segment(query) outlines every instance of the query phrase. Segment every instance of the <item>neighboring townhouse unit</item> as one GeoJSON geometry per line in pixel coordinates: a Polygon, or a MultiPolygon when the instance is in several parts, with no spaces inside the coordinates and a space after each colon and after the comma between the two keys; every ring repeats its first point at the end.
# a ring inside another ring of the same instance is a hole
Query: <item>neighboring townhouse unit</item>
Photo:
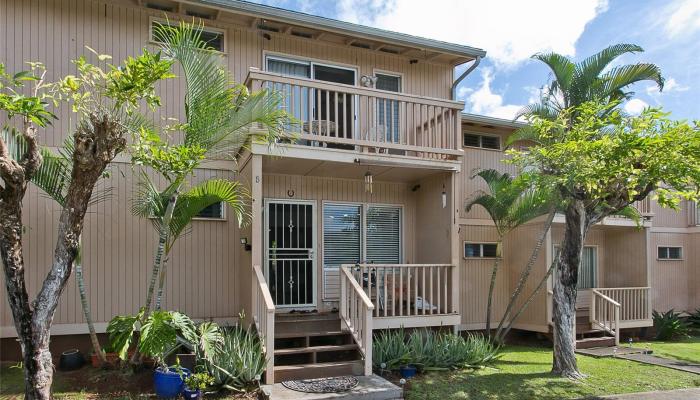
{"type": "MultiPolygon", "coordinates": [[[[151,37],[153,23],[196,18],[204,23],[206,39],[216,48],[235,79],[252,89],[269,88],[282,92],[286,109],[300,122],[286,128],[289,138],[272,147],[254,144],[235,161],[209,160],[191,181],[214,177],[241,181],[251,191],[251,222],[242,228],[222,207],[213,207],[193,223],[192,232],[180,240],[171,253],[163,308],[180,310],[195,318],[236,324],[240,310],[255,324],[271,356],[266,380],[371,372],[372,329],[453,325],[468,330],[483,329],[495,231],[481,209],[464,214],[464,202],[480,185],[469,177],[475,168],[510,168],[501,162],[504,140],[519,124],[480,116],[462,115],[463,103],[453,100],[456,65],[477,66],[484,50],[394,33],[266,6],[231,0],[172,1],[2,0],[0,11],[6,34],[0,40],[0,59],[10,71],[20,71],[28,60],[45,62],[49,81],[75,72],[70,61],[85,53],[84,45],[120,60],[154,44],[151,37]]],[[[586,252],[580,308],[604,310],[613,298],[620,303],[620,328],[649,326],[652,307],[685,309],[700,304],[697,258],[698,228],[686,226],[697,214],[684,210],[683,219],[648,202],[641,209],[649,217],[641,231],[630,221],[616,217],[593,229],[586,252]]],[[[129,204],[139,176],[126,155],[115,161],[114,172],[103,184],[113,188],[111,198],[93,207],[85,220],[83,263],[92,312],[101,333],[114,315],[135,313],[143,302],[157,237],[149,222],[131,215],[129,204]]],[[[24,242],[30,296],[37,292],[51,259],[59,209],[33,186],[26,197],[24,242]]],[[[504,242],[504,267],[498,281],[494,314],[500,315],[541,226],[533,222],[510,235],[504,242]]],[[[87,332],[73,278],[64,293],[51,330],[54,335],[81,335],[87,332]]],[[[543,290],[515,327],[540,332],[549,332],[551,297],[543,290]]],[[[159,85],[164,104],[155,117],[182,117],[183,83],[174,79],[159,85]]],[[[58,148],[72,127],[69,111],[63,108],[56,123],[42,134],[42,143],[58,148]]],[[[3,353],[16,348],[11,314],[4,300],[0,317],[3,353]]],[[[559,220],[530,280],[543,276],[562,233],[559,220]]],[[[594,313],[594,323],[604,318],[594,313]]]]}

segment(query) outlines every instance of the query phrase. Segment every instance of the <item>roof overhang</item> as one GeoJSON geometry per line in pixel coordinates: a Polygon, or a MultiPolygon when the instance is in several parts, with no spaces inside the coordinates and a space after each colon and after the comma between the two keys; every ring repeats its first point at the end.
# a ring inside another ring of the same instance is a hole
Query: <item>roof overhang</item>
{"type": "Polygon", "coordinates": [[[517,129],[523,127],[527,125],[527,123],[517,120],[506,119],[486,116],[482,115],[466,113],[462,113],[462,123],[474,124],[486,127],[491,127],[508,128],[517,129]]]}
{"type": "Polygon", "coordinates": [[[342,35],[409,48],[413,48],[436,54],[443,54],[452,56],[452,64],[458,65],[486,55],[485,51],[478,48],[450,43],[351,23],[271,6],[258,4],[237,0],[179,0],[179,2],[215,8],[223,11],[255,17],[292,25],[327,31],[342,35]]]}

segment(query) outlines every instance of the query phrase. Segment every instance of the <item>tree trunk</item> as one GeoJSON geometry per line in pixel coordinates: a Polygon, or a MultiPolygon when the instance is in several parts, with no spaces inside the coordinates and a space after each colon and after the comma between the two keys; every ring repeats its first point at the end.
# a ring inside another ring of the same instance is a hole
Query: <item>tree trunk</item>
{"type": "Polygon", "coordinates": [[[79,238],[79,247],[78,254],[75,261],[76,279],[78,287],[82,308],[89,331],[89,335],[94,352],[98,358],[101,366],[107,363],[106,357],[99,342],[94,326],[89,305],[87,298],[83,274],[82,267],[82,242],[79,238]]]}
{"type": "Polygon", "coordinates": [[[497,245],[496,258],[492,270],[488,295],[486,315],[486,325],[485,327],[487,335],[490,339],[491,335],[491,323],[492,307],[493,293],[495,289],[495,286],[498,269],[501,261],[502,237],[500,237],[497,245]]]}
{"type": "MultiPolygon", "coordinates": [[[[22,252],[21,234],[22,230],[21,209],[27,182],[31,179],[30,168],[18,169],[8,168],[7,153],[2,142],[0,148],[0,173],[5,184],[0,193],[0,251],[5,269],[7,293],[23,355],[25,379],[25,399],[50,399],[53,374],[53,366],[49,347],[51,323],[61,294],[72,271],[73,263],[78,253],[84,217],[96,182],[108,164],[126,145],[123,127],[105,115],[90,115],[87,120],[81,122],[74,134],[75,147],[71,180],[59,221],[59,227],[52,265],[34,302],[30,307],[24,279],[24,262],[22,252]]],[[[37,158],[38,150],[32,134],[27,159],[37,158]]]]}
{"type": "Polygon", "coordinates": [[[582,202],[578,200],[572,200],[565,213],[566,218],[565,231],[558,258],[558,265],[555,271],[553,294],[553,340],[554,344],[552,373],[569,378],[578,379],[584,377],[578,370],[575,354],[575,308],[576,304],[578,271],[584,242],[587,231],[586,212],[582,202]]]}
{"type": "Polygon", "coordinates": [[[509,322],[505,329],[502,331],[500,337],[498,333],[494,341],[499,342],[503,341],[512,328],[514,324],[529,305],[534,299],[538,292],[542,289],[554,270],[556,265],[556,259],[550,265],[549,269],[545,275],[541,280],[538,285],[514,315],[509,322]]]}
{"type": "MultiPolygon", "coordinates": [[[[169,227],[174,211],[175,206],[178,198],[178,190],[176,190],[170,198],[163,217],[159,235],[159,240],[152,272],[151,280],[149,284],[146,300],[144,317],[141,321],[145,321],[149,313],[153,299],[155,289],[155,285],[158,280],[164,259],[166,248],[169,237],[169,227]]],[[[162,287],[158,291],[162,293],[162,287]]]]}
{"type": "Polygon", "coordinates": [[[161,310],[163,290],[164,288],[167,265],[169,260],[169,256],[167,251],[164,259],[162,265],[160,272],[159,283],[158,291],[156,297],[155,310],[161,310]]]}
{"type": "MultiPolygon", "coordinates": [[[[508,319],[517,299],[524,288],[526,282],[536,261],[551,226],[557,209],[552,209],[548,215],[541,234],[538,239],[524,270],[522,272],[518,282],[505,311],[502,318],[499,323],[496,334],[496,339],[497,341],[502,332],[504,323],[508,319]]],[[[509,330],[513,323],[512,319],[508,322],[508,326],[507,330],[509,330]]]]}

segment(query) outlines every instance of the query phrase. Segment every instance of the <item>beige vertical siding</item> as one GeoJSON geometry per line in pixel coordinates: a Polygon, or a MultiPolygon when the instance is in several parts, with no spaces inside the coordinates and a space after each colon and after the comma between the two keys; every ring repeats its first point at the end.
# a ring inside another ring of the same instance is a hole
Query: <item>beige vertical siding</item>
{"type": "Polygon", "coordinates": [[[693,309],[699,305],[697,301],[697,287],[693,278],[697,271],[699,266],[696,249],[700,243],[697,235],[652,232],[650,236],[651,257],[651,270],[652,304],[653,309],[659,311],[666,311],[672,308],[678,311],[693,309]],[[657,260],[657,246],[683,246],[683,260],[657,260]]]}
{"type": "MultiPolygon", "coordinates": [[[[83,255],[84,273],[94,320],[99,323],[108,322],[114,315],[135,313],[144,301],[157,241],[157,233],[149,221],[132,216],[130,212],[131,199],[137,189],[138,173],[127,164],[114,164],[111,176],[100,184],[112,189],[109,199],[91,207],[86,217],[83,239],[83,255]]],[[[170,253],[163,308],[180,310],[195,318],[228,318],[237,314],[240,306],[236,290],[238,278],[233,268],[238,250],[238,223],[230,212],[225,221],[199,220],[193,222],[191,232],[180,238],[170,253]]],[[[35,187],[31,187],[25,200],[24,215],[26,230],[23,238],[29,295],[33,298],[39,289],[51,260],[60,209],[35,187]]],[[[84,320],[73,275],[62,297],[53,324],[80,324],[84,320]]],[[[227,170],[196,170],[191,184],[210,178],[235,179],[235,175],[227,170]]],[[[4,300],[1,307],[0,324],[4,329],[12,325],[12,318],[7,304],[4,300]]],[[[160,188],[165,186],[163,179],[152,176],[160,188]]]]}
{"type": "Polygon", "coordinates": [[[622,228],[609,228],[605,230],[605,270],[599,274],[600,280],[599,287],[643,287],[648,286],[647,267],[647,229],[640,229],[629,227],[622,228]]]}

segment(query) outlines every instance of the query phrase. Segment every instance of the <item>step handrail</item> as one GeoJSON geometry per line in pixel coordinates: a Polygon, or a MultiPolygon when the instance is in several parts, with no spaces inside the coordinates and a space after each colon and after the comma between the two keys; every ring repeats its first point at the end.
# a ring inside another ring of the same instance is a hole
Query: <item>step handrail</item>
{"type": "Polygon", "coordinates": [[[258,264],[253,266],[252,287],[253,294],[252,297],[253,320],[267,357],[265,373],[266,382],[271,385],[274,381],[274,338],[275,316],[275,307],[268,285],[261,268],[258,264]]]}
{"type": "Polygon", "coordinates": [[[591,289],[591,294],[592,294],[589,320],[592,325],[594,324],[598,326],[615,337],[615,346],[619,345],[620,323],[620,314],[621,304],[608,296],[595,289],[591,289]]]}
{"type": "Polygon", "coordinates": [[[372,345],[373,317],[374,306],[370,299],[350,271],[350,267],[344,265],[340,267],[340,287],[341,291],[339,312],[341,320],[349,330],[358,346],[364,358],[364,373],[367,377],[372,374],[372,345]]]}

